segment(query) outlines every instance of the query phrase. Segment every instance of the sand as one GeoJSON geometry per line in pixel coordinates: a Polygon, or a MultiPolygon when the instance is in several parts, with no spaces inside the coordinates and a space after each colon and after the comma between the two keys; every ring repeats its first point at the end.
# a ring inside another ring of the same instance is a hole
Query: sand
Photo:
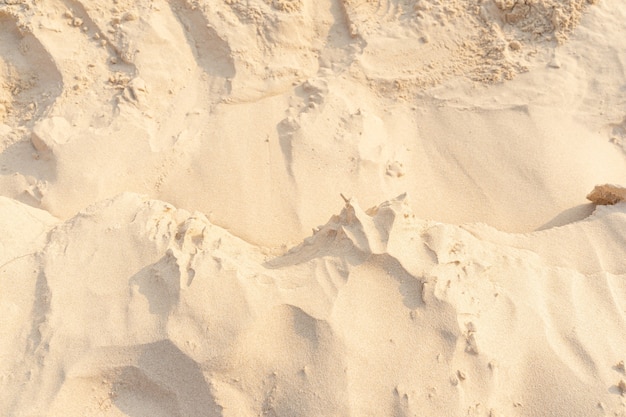
{"type": "Polygon", "coordinates": [[[96,416],[316,416],[626,416],[626,66],[626,4],[618,0],[168,0],[46,0],[0,1],[0,415],[15,417],[96,416]]]}

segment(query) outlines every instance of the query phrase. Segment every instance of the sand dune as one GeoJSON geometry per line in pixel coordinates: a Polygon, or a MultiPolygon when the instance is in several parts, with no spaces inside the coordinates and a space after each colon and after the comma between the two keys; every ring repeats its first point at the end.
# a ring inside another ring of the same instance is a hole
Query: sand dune
{"type": "MultiPolygon", "coordinates": [[[[3,304],[14,326],[2,330],[9,344],[4,362],[3,414],[21,415],[265,415],[559,415],[565,410],[572,415],[596,415],[624,411],[618,385],[624,374],[616,365],[623,360],[626,330],[625,263],[613,248],[623,244],[618,235],[605,232],[625,228],[626,212],[622,205],[598,209],[587,221],[528,235],[510,235],[482,225],[474,230],[415,218],[403,196],[365,212],[353,201],[309,239],[279,258],[272,258],[209,222],[204,216],[134,194],[124,194],[91,207],[52,229],[31,273],[36,282],[24,286],[3,273],[3,304]],[[571,247],[578,248],[578,263],[571,259],[571,247]]],[[[28,257],[8,263],[11,268],[26,268],[28,257]]],[[[21,216],[32,216],[30,208],[10,205],[21,216]]]]}
{"type": "Polygon", "coordinates": [[[99,2],[91,0],[8,0],[0,3],[0,415],[5,416],[541,416],[626,416],[626,209],[623,185],[626,181],[626,69],[626,7],[618,0],[465,1],[415,0],[152,0],[99,2]]]}

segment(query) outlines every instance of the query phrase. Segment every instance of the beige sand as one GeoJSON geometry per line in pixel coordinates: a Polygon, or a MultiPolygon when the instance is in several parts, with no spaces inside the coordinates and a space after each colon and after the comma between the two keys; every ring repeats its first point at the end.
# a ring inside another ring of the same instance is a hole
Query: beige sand
{"type": "Polygon", "coordinates": [[[0,416],[491,416],[626,416],[626,207],[623,187],[602,184],[626,184],[626,4],[618,0],[199,0],[45,0],[0,1],[0,416]]]}

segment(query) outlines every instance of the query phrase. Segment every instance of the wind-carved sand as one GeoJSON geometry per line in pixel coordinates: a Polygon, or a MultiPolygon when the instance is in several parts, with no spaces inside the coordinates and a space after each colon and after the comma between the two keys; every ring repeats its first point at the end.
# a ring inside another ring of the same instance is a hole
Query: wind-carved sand
{"type": "Polygon", "coordinates": [[[612,205],[626,200],[626,188],[616,185],[608,184],[604,184],[595,186],[593,190],[588,194],[586,198],[595,204],[600,205],[612,205]]]}
{"type": "Polygon", "coordinates": [[[7,91],[0,91],[1,116],[0,149],[11,148],[0,156],[0,189],[4,195],[45,209],[64,220],[94,202],[131,190],[211,215],[212,220],[251,242],[270,247],[295,244],[334,207],[336,194],[344,189],[371,205],[408,190],[413,195],[430,195],[413,207],[421,216],[453,223],[483,221],[508,231],[532,231],[572,205],[589,184],[586,172],[614,181],[622,169],[608,147],[598,144],[596,125],[554,111],[568,108],[580,115],[598,108],[586,103],[603,101],[602,110],[613,124],[622,102],[621,84],[606,79],[587,80],[571,74],[619,73],[622,61],[609,27],[620,28],[621,16],[617,6],[580,0],[546,0],[534,5],[511,1],[388,0],[377,2],[341,0],[119,1],[108,8],[94,0],[56,1],[50,6],[27,0],[0,3],[0,78],[7,91]],[[577,28],[583,23],[587,38],[576,39],[577,28]],[[516,202],[537,197],[536,205],[520,205],[516,202]],[[17,81],[32,74],[38,79],[26,84],[17,81]],[[507,80],[516,81],[515,92],[507,91],[507,80]],[[585,87],[599,82],[606,86],[602,90],[585,87]],[[567,128],[551,129],[556,120],[567,128]],[[546,80],[552,88],[543,98],[546,80]],[[255,211],[244,209],[254,200],[255,211]],[[559,171],[573,172],[566,179],[559,171]],[[21,87],[11,94],[10,85],[21,87]]]}
{"type": "Polygon", "coordinates": [[[616,231],[626,228],[626,210],[599,211],[588,221],[532,234],[506,234],[483,225],[472,229],[420,219],[410,209],[406,194],[363,211],[355,198],[346,198],[343,209],[291,251],[275,259],[210,222],[205,216],[129,192],[94,205],[61,223],[43,211],[0,197],[0,219],[13,219],[0,225],[16,246],[7,257],[0,257],[0,334],[0,415],[62,416],[69,415],[142,416],[148,411],[157,416],[361,416],[562,415],[583,417],[598,415],[599,403],[610,416],[625,411],[622,402],[626,333],[626,263],[619,233],[604,233],[604,226],[616,231]]]}
{"type": "Polygon", "coordinates": [[[594,185],[626,179],[624,104],[626,100],[626,2],[619,0],[49,0],[0,0],[0,417],[289,417],[462,417],[626,417],[626,211],[623,187],[601,185],[588,197],[598,205],[591,216],[583,196],[594,185]]]}

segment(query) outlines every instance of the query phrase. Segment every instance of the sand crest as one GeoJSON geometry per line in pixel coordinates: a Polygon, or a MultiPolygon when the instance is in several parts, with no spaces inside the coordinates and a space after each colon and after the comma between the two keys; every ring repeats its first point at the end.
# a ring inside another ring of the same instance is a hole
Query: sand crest
{"type": "MultiPolygon", "coordinates": [[[[566,243],[581,235],[592,237],[597,252],[616,244],[614,237],[598,231],[603,226],[618,230],[626,226],[626,212],[623,208],[599,209],[589,221],[526,236],[503,234],[485,226],[478,232],[414,217],[404,196],[364,212],[353,200],[309,239],[279,258],[270,258],[203,217],[132,193],[96,204],[62,224],[47,223],[50,233],[34,264],[36,285],[18,285],[10,274],[3,274],[2,287],[21,293],[20,298],[4,293],[2,306],[24,317],[2,332],[19,361],[4,359],[3,413],[47,415],[233,415],[285,414],[384,415],[462,415],[469,411],[477,413],[552,415],[562,412],[564,400],[573,415],[595,415],[601,402],[605,410],[619,412],[623,406],[619,392],[620,370],[615,365],[623,358],[626,330],[624,270],[626,262],[615,257],[610,268],[589,270],[582,265],[561,266],[569,254],[564,251],[542,249],[541,242],[566,243]]],[[[26,259],[9,263],[10,271],[33,262],[26,259]]],[[[19,215],[33,210],[21,205],[19,215]]]]}
{"type": "Polygon", "coordinates": [[[626,4],[617,0],[448,0],[166,0],[48,0],[8,0],[0,2],[0,417],[95,416],[155,417],[246,416],[626,416],[626,208],[622,184],[626,183],[626,40],[626,4]]]}

